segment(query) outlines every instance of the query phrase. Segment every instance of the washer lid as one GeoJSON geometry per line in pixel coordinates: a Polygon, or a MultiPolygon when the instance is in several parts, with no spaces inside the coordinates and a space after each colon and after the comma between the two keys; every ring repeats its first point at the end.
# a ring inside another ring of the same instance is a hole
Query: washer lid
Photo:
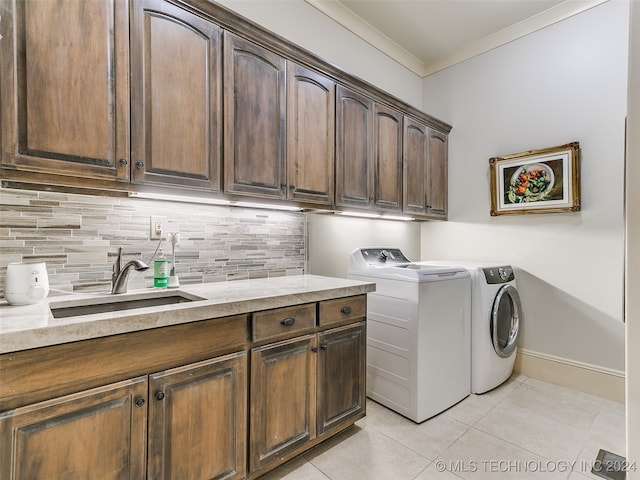
{"type": "Polygon", "coordinates": [[[424,265],[412,262],[397,248],[375,247],[358,248],[353,251],[349,263],[348,274],[364,276],[375,278],[387,278],[408,281],[433,281],[442,280],[456,276],[468,276],[468,272],[461,267],[424,265]]]}

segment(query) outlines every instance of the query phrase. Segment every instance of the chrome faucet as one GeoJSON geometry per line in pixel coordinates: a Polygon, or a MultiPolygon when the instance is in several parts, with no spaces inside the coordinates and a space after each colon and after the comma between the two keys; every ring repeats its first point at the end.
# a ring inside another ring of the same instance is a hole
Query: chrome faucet
{"type": "Polygon", "coordinates": [[[132,260],[125,264],[123,268],[121,265],[122,259],[122,250],[121,246],[118,250],[118,256],[113,266],[112,283],[112,287],[111,294],[117,294],[126,293],[127,289],[127,280],[129,271],[132,267],[137,271],[145,271],[150,267],[145,263],[139,259],[132,260]]]}

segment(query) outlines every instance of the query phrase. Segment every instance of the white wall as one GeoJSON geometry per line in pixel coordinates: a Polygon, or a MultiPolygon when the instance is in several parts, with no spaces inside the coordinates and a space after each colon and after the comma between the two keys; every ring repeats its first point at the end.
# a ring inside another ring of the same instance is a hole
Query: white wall
{"type": "Polygon", "coordinates": [[[222,5],[259,24],[344,70],[388,92],[418,109],[422,109],[422,99],[421,78],[360,39],[303,0],[216,0],[222,5]]]}
{"type": "MultiPolygon", "coordinates": [[[[631,462],[640,460],[640,351],[637,347],[640,343],[640,299],[637,294],[640,290],[640,190],[636,186],[636,180],[640,175],[640,3],[633,2],[631,8],[631,28],[630,37],[627,142],[626,200],[626,304],[627,379],[626,388],[627,428],[627,457],[631,462]]],[[[632,480],[640,479],[640,470],[627,473],[627,479],[632,480]]]]}
{"type": "Polygon", "coordinates": [[[416,260],[420,259],[420,227],[419,223],[384,220],[373,220],[325,214],[308,214],[309,233],[308,240],[309,262],[309,272],[313,274],[341,277],[346,277],[348,262],[351,253],[356,247],[373,246],[386,246],[399,247],[409,259],[416,260]]]}
{"type": "Polygon", "coordinates": [[[424,223],[421,232],[421,258],[493,260],[512,264],[518,268],[517,279],[525,315],[521,347],[528,350],[620,371],[624,370],[624,325],[622,320],[623,276],[623,193],[624,128],[626,101],[629,2],[625,0],[611,1],[564,21],[426,78],[424,82],[424,110],[454,126],[450,139],[449,164],[449,221],[445,223],[424,223]],[[568,143],[579,140],[581,147],[581,182],[582,212],[574,213],[490,217],[489,158],[568,143]]]}

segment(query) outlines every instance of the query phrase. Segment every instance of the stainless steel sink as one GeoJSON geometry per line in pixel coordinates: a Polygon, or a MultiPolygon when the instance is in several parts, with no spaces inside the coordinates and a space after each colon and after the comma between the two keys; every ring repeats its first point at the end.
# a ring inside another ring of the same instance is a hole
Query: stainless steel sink
{"type": "Polygon", "coordinates": [[[54,318],[61,318],[127,310],[189,302],[202,299],[196,297],[186,296],[180,293],[176,293],[170,295],[146,297],[144,298],[133,298],[119,299],[116,297],[105,297],[100,300],[100,303],[94,303],[78,305],[49,305],[54,318]]]}

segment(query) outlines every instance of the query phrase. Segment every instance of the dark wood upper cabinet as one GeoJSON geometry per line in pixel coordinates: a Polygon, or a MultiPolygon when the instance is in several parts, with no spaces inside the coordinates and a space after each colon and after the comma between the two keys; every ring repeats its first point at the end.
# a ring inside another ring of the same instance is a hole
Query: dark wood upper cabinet
{"type": "Polygon", "coordinates": [[[336,205],[341,206],[369,207],[373,201],[373,179],[371,163],[373,152],[374,104],[370,98],[339,85],[337,89],[336,128],[336,205]]]}
{"type": "Polygon", "coordinates": [[[276,198],[286,198],[285,157],[286,80],[286,62],[283,57],[229,32],[224,32],[225,65],[224,72],[225,145],[224,150],[224,192],[276,198]]]}
{"type": "Polygon", "coordinates": [[[448,212],[448,135],[429,128],[428,147],[427,190],[427,206],[429,215],[446,219],[448,212]]]}
{"type": "Polygon", "coordinates": [[[404,178],[403,207],[404,212],[439,219],[447,219],[448,143],[447,135],[431,128],[425,124],[410,117],[405,116],[403,134],[403,174],[404,178]]]}
{"type": "Polygon", "coordinates": [[[402,115],[399,111],[376,102],[366,96],[348,89],[339,85],[337,89],[336,152],[336,205],[371,209],[400,211],[402,207],[402,115]]]}
{"type": "Polygon", "coordinates": [[[3,39],[0,43],[0,178],[11,182],[124,192],[140,192],[154,189],[235,200],[250,197],[284,201],[300,207],[340,210],[355,209],[386,213],[404,212],[419,218],[447,219],[447,135],[452,127],[424,113],[209,0],[0,0],[3,39]]]}
{"type": "Polygon", "coordinates": [[[424,124],[409,117],[405,117],[403,131],[403,175],[404,179],[403,183],[404,187],[403,194],[403,211],[407,213],[422,214],[426,214],[427,210],[427,198],[426,194],[427,184],[428,147],[429,143],[429,128],[424,124]]]}
{"type": "Polygon", "coordinates": [[[327,77],[289,61],[287,67],[287,158],[288,198],[318,204],[331,205],[334,200],[335,136],[335,83],[327,77]]]}
{"type": "Polygon", "coordinates": [[[374,165],[373,169],[374,179],[374,208],[379,209],[400,211],[402,207],[402,134],[403,116],[399,111],[379,104],[375,104],[374,151],[374,165]]]}
{"type": "Polygon", "coordinates": [[[222,78],[221,29],[216,25],[163,0],[139,0],[132,3],[131,55],[132,101],[132,182],[139,183],[184,186],[212,191],[220,191],[221,137],[222,127],[221,102],[222,78]]]}
{"type": "Polygon", "coordinates": [[[72,177],[129,181],[129,17],[127,0],[68,1],[64,0],[32,1],[4,1],[0,2],[4,36],[0,44],[0,93],[2,137],[2,163],[18,170],[72,177]]]}

